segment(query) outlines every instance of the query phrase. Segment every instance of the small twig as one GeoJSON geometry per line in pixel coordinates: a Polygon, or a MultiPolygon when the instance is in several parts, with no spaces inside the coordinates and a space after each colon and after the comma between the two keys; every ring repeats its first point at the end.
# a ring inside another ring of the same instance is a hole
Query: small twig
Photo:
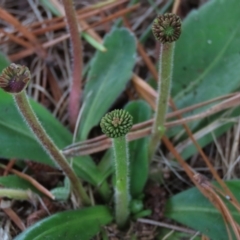
{"type": "Polygon", "coordinates": [[[4,9],[0,8],[0,18],[12,25],[20,32],[32,43],[32,47],[35,48],[35,53],[37,52],[41,58],[46,59],[47,55],[47,53],[45,50],[39,42],[37,38],[24,26],[13,16],[6,11],[4,9]]]}
{"type": "MultiPolygon", "coordinates": [[[[67,156],[78,156],[90,154],[98,152],[106,149],[111,146],[110,141],[104,135],[68,146],[66,149],[63,149],[63,154],[67,156]]],[[[202,113],[189,117],[178,120],[165,123],[165,127],[168,128],[179,125],[184,124],[193,120],[200,119],[218,112],[223,110],[229,107],[237,106],[240,97],[239,93],[232,97],[212,107],[206,111],[202,113]]],[[[135,124],[132,128],[132,132],[128,133],[128,140],[131,141],[147,136],[151,133],[151,127],[153,119],[146,121],[139,124],[135,124]]],[[[168,114],[166,118],[171,117],[179,114],[179,112],[186,112],[182,110],[178,110],[178,111],[168,114]]],[[[189,107],[188,110],[193,108],[189,107]]]]}
{"type": "MultiPolygon", "coordinates": [[[[19,171],[14,169],[10,169],[10,172],[14,173],[21,178],[24,179],[30,183],[37,189],[42,193],[48,197],[54,200],[55,198],[53,194],[47,189],[43,186],[30,176],[19,171]]],[[[4,165],[0,164],[0,167],[4,169],[8,168],[4,165]]]]}
{"type": "Polygon", "coordinates": [[[196,234],[196,231],[190,229],[186,229],[186,228],[173,225],[161,222],[154,221],[154,220],[140,218],[136,220],[139,222],[140,222],[156,226],[168,228],[174,230],[181,232],[192,234],[196,234]]]}
{"type": "Polygon", "coordinates": [[[16,225],[20,230],[24,231],[26,228],[23,222],[17,214],[9,207],[10,208],[2,208],[2,209],[8,216],[16,225]]]}

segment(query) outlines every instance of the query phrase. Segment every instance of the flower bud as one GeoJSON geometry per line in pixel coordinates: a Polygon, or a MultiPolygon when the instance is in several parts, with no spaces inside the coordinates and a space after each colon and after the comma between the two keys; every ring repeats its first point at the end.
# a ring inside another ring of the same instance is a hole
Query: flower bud
{"type": "Polygon", "coordinates": [[[26,66],[18,65],[14,63],[13,63],[4,69],[3,70],[0,76],[0,87],[5,91],[9,93],[16,94],[17,94],[23,91],[27,86],[30,80],[31,76],[29,69],[26,66]]]}
{"type": "Polygon", "coordinates": [[[100,125],[103,132],[104,133],[109,137],[112,138],[117,138],[123,136],[127,134],[131,128],[133,124],[133,119],[131,115],[126,111],[121,109],[122,110],[115,110],[111,112],[106,114],[102,119],[100,125]]]}
{"type": "Polygon", "coordinates": [[[162,43],[170,43],[175,41],[180,37],[181,31],[181,22],[180,17],[172,13],[164,13],[166,14],[157,17],[154,21],[152,26],[152,30],[154,35],[156,39],[162,43]]]}

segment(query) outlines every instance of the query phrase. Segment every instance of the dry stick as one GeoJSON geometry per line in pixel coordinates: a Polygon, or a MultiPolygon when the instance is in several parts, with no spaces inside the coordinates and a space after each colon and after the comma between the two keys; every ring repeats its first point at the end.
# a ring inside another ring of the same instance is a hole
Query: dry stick
{"type": "MultiPolygon", "coordinates": [[[[63,153],[67,156],[78,156],[90,154],[98,152],[106,149],[110,147],[108,140],[104,135],[101,136],[68,146],[67,148],[63,150],[63,153]]],[[[187,118],[183,118],[179,120],[165,123],[165,127],[168,128],[174,126],[181,125],[185,123],[205,117],[222,110],[227,108],[230,107],[238,105],[238,103],[237,99],[239,99],[240,95],[235,95],[235,96],[211,108],[211,111],[207,110],[206,112],[192,116],[187,118]]],[[[149,120],[139,124],[135,124],[132,129],[133,130],[137,130],[139,131],[130,132],[128,135],[128,140],[130,141],[138,139],[149,135],[150,134],[150,130],[153,120],[151,120],[153,119],[149,120]]],[[[176,113],[178,112],[177,110],[176,113]]]]}
{"type": "Polygon", "coordinates": [[[4,9],[0,8],[0,18],[4,20],[10,24],[11,24],[21,32],[32,44],[35,49],[35,53],[37,49],[37,53],[44,59],[47,57],[47,53],[40,43],[39,43],[37,38],[24,26],[13,16],[6,11],[4,9]]]}
{"type": "MultiPolygon", "coordinates": [[[[123,15],[136,9],[139,5],[140,4],[137,4],[133,6],[125,9],[124,10],[120,10],[117,12],[105,18],[104,18],[97,23],[98,25],[107,22],[123,15]]],[[[61,29],[62,28],[67,24],[63,22],[57,22],[56,24],[52,25],[49,26],[49,27],[37,29],[38,30],[33,30],[33,33],[37,35],[42,34],[43,34],[48,31],[57,30],[61,29]]],[[[77,20],[81,20],[81,23],[83,23],[82,20],[84,20],[89,17],[96,15],[98,12],[99,14],[99,10],[95,10],[94,12],[87,13],[89,14],[83,13],[81,16],[77,16],[77,20]]],[[[82,26],[82,31],[86,31],[90,29],[90,28],[97,27],[93,25],[95,24],[88,26],[89,25],[82,26]]],[[[99,40],[99,37],[96,38],[99,40]]]]}
{"type": "Polygon", "coordinates": [[[196,175],[194,176],[192,171],[188,164],[185,162],[175,149],[167,137],[163,136],[162,140],[163,140],[164,143],[169,150],[174,156],[183,168],[189,177],[199,190],[221,213],[225,221],[225,217],[227,218],[226,220],[230,221],[236,235],[237,237],[238,235],[236,232],[236,225],[231,215],[227,209],[226,209],[225,205],[220,203],[221,205],[220,207],[219,204],[219,200],[218,202],[216,201],[220,199],[213,191],[215,199],[212,199],[213,194],[209,190],[208,188],[202,186],[200,182],[196,179],[196,175]],[[227,217],[226,215],[227,213],[227,217]]]}
{"type": "Polygon", "coordinates": [[[69,104],[68,108],[69,112],[69,118],[71,129],[73,130],[75,126],[79,112],[80,108],[80,101],[82,94],[82,86],[81,82],[82,78],[82,69],[83,65],[82,54],[82,44],[80,35],[76,16],[75,11],[72,0],[62,0],[63,3],[69,30],[72,48],[73,62],[72,82],[71,87],[69,99],[69,104]]]}
{"type": "MultiPolygon", "coordinates": [[[[230,107],[234,107],[239,105],[240,95],[239,93],[235,94],[229,94],[230,98],[214,106],[213,106],[204,112],[189,117],[183,118],[179,120],[172,121],[165,123],[165,127],[170,127],[175,126],[195,120],[201,119],[230,107]]],[[[207,104],[208,104],[221,99],[220,98],[215,99],[211,100],[203,103],[194,105],[183,109],[177,110],[171,113],[168,113],[166,117],[167,119],[169,118],[178,116],[183,113],[196,109],[197,107],[201,107],[207,104]]],[[[153,122],[153,119],[151,119],[138,124],[133,125],[132,131],[133,130],[142,129],[140,128],[151,126],[153,122]]],[[[226,95],[221,98],[222,99],[226,99],[226,95]]],[[[172,99],[171,102],[173,103],[172,99]]]]}
{"type": "MultiPolygon", "coordinates": [[[[82,21],[81,22],[84,26],[82,26],[82,31],[86,31],[102,24],[108,22],[117,18],[121,16],[134,10],[140,6],[139,4],[136,4],[132,6],[122,10],[120,10],[117,12],[111,15],[106,17],[95,23],[89,26],[88,25],[84,25],[82,21]]],[[[64,22],[60,22],[42,29],[33,30],[33,34],[34,33],[37,35],[45,33],[47,31],[58,30],[66,25],[64,22]]],[[[95,16],[98,12],[99,14],[99,11],[95,11],[95,12],[87,14],[81,16],[77,16],[77,18],[78,20],[83,20],[91,16],[95,13],[95,16]]]]}
{"type": "Polygon", "coordinates": [[[118,12],[111,15],[107,17],[106,17],[100,21],[95,23],[91,25],[87,28],[84,28],[84,31],[89,29],[92,28],[93,28],[102,24],[110,21],[116,18],[124,15],[129,12],[137,9],[138,7],[139,9],[140,4],[136,4],[128,8],[120,10],[118,12]]]}
{"type": "Polygon", "coordinates": [[[23,222],[20,218],[10,207],[5,207],[7,208],[2,208],[2,209],[5,213],[18,227],[21,231],[24,231],[26,228],[23,222]]]}
{"type": "MultiPolygon", "coordinates": [[[[18,171],[19,170],[11,169],[9,171],[15,174],[21,178],[24,179],[30,183],[37,189],[45,195],[51,199],[55,199],[54,195],[47,189],[39,183],[34,179],[26,174],[23,173],[18,171]]],[[[4,165],[0,164],[0,167],[6,170],[8,168],[4,165]]]]}
{"type": "Polygon", "coordinates": [[[14,35],[14,34],[9,33],[1,29],[0,28],[0,33],[4,33],[9,39],[18,44],[28,49],[28,48],[32,48],[32,45],[30,43],[23,39],[14,35]]]}
{"type": "Polygon", "coordinates": [[[16,159],[11,159],[8,163],[4,171],[3,176],[7,176],[9,172],[12,168],[14,165],[16,161],[16,159]]]}
{"type": "Polygon", "coordinates": [[[172,14],[173,13],[177,14],[177,12],[181,2],[180,0],[175,0],[172,10],[172,14]]]}
{"type": "MultiPolygon", "coordinates": [[[[228,194],[235,203],[238,204],[238,202],[223,180],[221,179],[206,155],[203,151],[194,137],[191,131],[188,126],[184,123],[183,126],[186,132],[189,136],[192,141],[196,147],[198,151],[202,157],[205,163],[208,167],[210,171],[219,184],[220,184],[226,193],[227,194],[228,194]]],[[[172,105],[174,110],[178,110],[177,109],[173,101],[172,100],[172,105]]],[[[180,114],[178,117],[181,119],[181,118],[180,114]]]]}
{"type": "MultiPolygon", "coordinates": [[[[66,24],[64,21],[64,17],[55,17],[51,19],[46,19],[43,21],[34,23],[29,25],[28,28],[35,36],[46,33],[46,32],[54,30],[59,30],[59,28],[62,28],[66,26],[66,24]],[[42,25],[51,25],[48,27],[42,27],[42,25]]],[[[107,5],[103,6],[97,8],[93,6],[88,6],[81,9],[76,12],[77,14],[77,18],[83,20],[89,17],[94,16],[100,12],[101,11],[108,10],[121,4],[127,2],[127,0],[119,0],[121,1],[114,2],[107,5]]],[[[10,34],[14,34],[18,31],[14,30],[10,32],[12,33],[10,34]]],[[[0,43],[1,44],[5,43],[7,41],[2,40],[0,43]]]]}
{"type": "Polygon", "coordinates": [[[175,231],[183,232],[191,234],[196,234],[197,232],[193,230],[182,227],[169,224],[170,223],[159,222],[149,219],[140,218],[136,220],[138,221],[136,222],[140,222],[143,223],[157,226],[166,228],[171,229],[175,231]]]}
{"type": "Polygon", "coordinates": [[[135,74],[133,74],[132,81],[136,90],[140,96],[148,102],[152,109],[156,109],[156,99],[157,95],[154,89],[153,89],[144,81],[135,74]],[[153,98],[153,91],[155,95],[153,98]]]}
{"type": "Polygon", "coordinates": [[[237,223],[236,223],[228,209],[225,205],[221,198],[213,191],[213,189],[207,185],[207,186],[204,185],[203,187],[207,189],[207,191],[209,191],[215,199],[213,199],[219,206],[218,208],[222,214],[223,218],[225,218],[230,224],[231,225],[237,239],[240,239],[240,235],[238,231],[237,223]]]}
{"type": "MultiPolygon", "coordinates": [[[[10,60],[12,61],[16,61],[20,59],[28,56],[36,52],[34,48],[31,49],[23,50],[17,53],[9,55],[10,60]]],[[[64,34],[66,35],[61,35],[61,36],[52,40],[46,42],[42,44],[43,48],[48,48],[56,44],[69,38],[70,36],[70,34],[64,34]]],[[[93,24],[87,27],[83,28],[82,29],[83,33],[84,32],[88,30],[93,28],[93,24]]],[[[126,9],[124,13],[123,11],[122,14],[124,14],[133,10],[135,9],[130,8],[128,9],[126,9]]],[[[98,25],[101,25],[103,21],[104,22],[105,22],[104,18],[102,21],[99,21],[98,25]]],[[[115,19],[117,17],[119,17],[120,13],[119,15],[115,15],[115,19]]],[[[108,21],[112,20],[113,19],[108,19],[108,21]]]]}

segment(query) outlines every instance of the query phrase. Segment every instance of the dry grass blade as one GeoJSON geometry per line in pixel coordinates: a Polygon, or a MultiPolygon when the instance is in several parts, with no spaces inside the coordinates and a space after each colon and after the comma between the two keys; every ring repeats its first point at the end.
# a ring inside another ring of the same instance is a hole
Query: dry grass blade
{"type": "Polygon", "coordinates": [[[17,160],[13,159],[9,161],[4,171],[3,176],[7,176],[9,172],[12,168],[14,165],[16,161],[17,160]]]}
{"type": "Polygon", "coordinates": [[[102,19],[102,20],[93,24],[86,28],[83,28],[84,31],[88,30],[88,29],[96,27],[112,20],[121,16],[125,15],[125,14],[135,10],[140,6],[140,4],[136,4],[132,6],[122,10],[119,10],[118,12],[111,15],[102,19]]]}
{"type": "MultiPolygon", "coordinates": [[[[237,239],[240,239],[239,225],[236,223],[228,209],[223,201],[217,194],[212,186],[210,182],[207,181],[207,179],[199,174],[196,174],[194,177],[195,179],[198,183],[201,188],[205,189],[209,197],[209,198],[214,205],[221,213],[224,219],[226,226],[227,230],[228,229],[228,225],[229,223],[234,232],[237,239]]],[[[229,237],[229,239],[233,239],[232,238],[230,234],[230,231],[228,231],[229,237]]]]}
{"type": "Polygon", "coordinates": [[[33,48],[32,44],[31,44],[23,39],[18,37],[11,33],[9,33],[5,31],[2,29],[0,29],[0,33],[4,34],[3,35],[3,36],[7,36],[9,39],[10,40],[11,40],[16,43],[28,49],[29,47],[29,49],[33,48]]]}
{"type": "MultiPolygon", "coordinates": [[[[104,22],[108,22],[123,15],[132,11],[136,8],[136,6],[133,8],[128,8],[123,11],[119,10],[121,11],[121,15],[117,12],[114,16],[108,16],[106,21],[104,17],[101,21],[88,25],[86,22],[82,21],[81,20],[82,28],[82,32],[86,32],[91,36],[97,41],[101,44],[102,40],[99,36],[92,28],[102,24],[104,22]]],[[[29,49],[23,50],[22,50],[16,53],[9,55],[9,59],[12,61],[16,61],[20,59],[24,58],[31,55],[36,52],[35,51],[34,48],[29,49]]],[[[42,43],[42,47],[45,49],[46,49],[63,41],[69,38],[70,36],[70,34],[62,34],[61,36],[54,39],[52,39],[46,42],[42,43]]],[[[60,24],[57,28],[58,30],[60,25],[61,28],[65,26],[66,25],[61,23],[61,25],[60,24]]],[[[45,29],[46,31],[40,33],[44,33],[50,30],[51,29],[45,29]]]]}
{"type": "Polygon", "coordinates": [[[24,26],[13,16],[6,11],[4,9],[0,8],[0,18],[4,20],[8,23],[12,25],[30,41],[32,45],[35,50],[39,55],[40,57],[44,59],[47,57],[47,53],[38,41],[38,39],[24,26]]]}
{"type": "Polygon", "coordinates": [[[134,84],[134,86],[139,95],[148,102],[150,106],[154,109],[156,108],[156,95],[157,95],[156,91],[152,88],[151,89],[150,85],[145,82],[145,81],[135,74],[133,74],[132,80],[134,84]]]}
{"type": "MultiPolygon", "coordinates": [[[[35,35],[36,36],[55,30],[59,30],[66,27],[66,22],[64,21],[64,17],[53,17],[55,18],[45,20],[40,22],[35,22],[29,25],[28,27],[29,31],[35,35]]],[[[97,6],[91,5],[76,11],[77,16],[78,20],[83,20],[96,15],[102,12],[102,11],[109,10],[122,4],[128,1],[126,0],[120,0],[120,1],[109,3],[111,2],[105,2],[107,3],[100,5],[102,6],[97,6]]],[[[64,12],[63,9],[61,5],[57,3],[58,8],[61,12],[64,16],[64,12]]],[[[12,34],[16,34],[18,30],[14,30],[10,33],[12,34]]],[[[0,39],[0,43],[2,44],[6,41],[0,39]]],[[[5,34],[9,34],[4,32],[3,37],[5,34]]]]}
{"type": "MultiPolygon", "coordinates": [[[[84,141],[85,142],[76,143],[65,148],[62,152],[67,156],[77,156],[90,154],[98,152],[106,149],[110,147],[106,136],[102,135],[102,136],[84,141]]],[[[238,100],[240,97],[240,93],[233,95],[228,95],[228,99],[223,101],[220,103],[215,105],[206,111],[202,113],[189,117],[174,121],[166,122],[165,127],[168,128],[180,125],[188,122],[206,117],[230,107],[238,105],[238,100]]],[[[152,119],[142,123],[134,125],[131,130],[131,131],[128,135],[128,140],[130,141],[138,139],[149,135],[151,132],[152,119]]],[[[178,111],[185,112],[183,109],[168,114],[166,118],[178,116],[178,111]]],[[[187,110],[191,110],[196,107],[187,107],[187,110]]],[[[202,102],[201,106],[205,105],[202,102]]],[[[226,99],[224,97],[220,99],[226,99]]],[[[213,102],[209,101],[205,103],[213,102]]]]}
{"type": "MultiPolygon", "coordinates": [[[[227,194],[231,197],[236,204],[238,204],[238,202],[232,193],[224,182],[220,177],[217,172],[214,168],[210,161],[194,137],[191,131],[187,125],[185,124],[183,124],[185,130],[193,143],[196,147],[198,151],[202,157],[205,163],[214,177],[217,181],[222,187],[226,193],[227,194]]],[[[236,101],[236,97],[240,98],[240,94],[239,96],[233,97],[234,98],[234,102],[236,101]]],[[[174,102],[172,102],[172,106],[176,109],[174,102]]],[[[179,114],[179,119],[181,119],[181,117],[179,114]]],[[[228,105],[229,101],[227,104],[224,105],[228,105]]]]}
{"type": "Polygon", "coordinates": [[[162,222],[159,222],[148,219],[146,219],[140,218],[136,221],[141,222],[153,225],[162,227],[174,230],[181,232],[183,232],[191,234],[196,234],[196,232],[190,229],[188,229],[181,227],[177,226],[162,222]]]}
{"type": "MultiPolygon", "coordinates": [[[[26,228],[23,222],[20,218],[10,207],[6,207],[6,208],[1,207],[2,209],[8,216],[16,225],[20,230],[24,231],[26,228]]],[[[2,203],[1,204],[2,206],[2,203]]]]}

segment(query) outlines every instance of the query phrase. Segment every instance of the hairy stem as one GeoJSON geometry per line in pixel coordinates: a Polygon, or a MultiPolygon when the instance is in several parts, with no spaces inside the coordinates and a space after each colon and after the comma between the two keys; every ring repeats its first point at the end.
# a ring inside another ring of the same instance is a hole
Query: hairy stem
{"type": "Polygon", "coordinates": [[[129,204],[130,200],[129,187],[129,161],[127,143],[126,136],[122,136],[122,137],[112,139],[113,143],[114,155],[115,167],[116,179],[115,200],[116,219],[117,225],[121,228],[125,226],[129,216],[129,204]]]}
{"type": "Polygon", "coordinates": [[[72,48],[73,63],[72,82],[70,91],[69,106],[69,117],[71,128],[74,129],[77,119],[79,113],[80,105],[80,101],[82,93],[81,85],[82,71],[83,66],[82,55],[82,45],[81,38],[79,33],[78,24],[72,0],[64,0],[62,1],[64,6],[66,17],[69,30],[72,48]]]}
{"type": "Polygon", "coordinates": [[[149,151],[149,159],[151,160],[159,144],[160,139],[161,139],[164,134],[165,130],[164,123],[165,123],[165,119],[168,107],[168,102],[170,93],[172,77],[173,61],[174,54],[175,42],[171,42],[173,43],[169,43],[161,44],[161,50],[159,60],[159,80],[158,78],[159,85],[158,90],[157,107],[153,125],[152,129],[152,133],[150,142],[149,151]]]}
{"type": "Polygon", "coordinates": [[[0,191],[0,197],[6,197],[11,199],[22,200],[29,200],[31,195],[30,192],[30,191],[21,190],[15,189],[11,189],[1,188],[0,191]]]}
{"type": "Polygon", "coordinates": [[[47,134],[41,125],[36,116],[30,105],[27,97],[25,91],[22,91],[20,94],[13,95],[16,103],[21,114],[25,120],[35,136],[42,146],[47,152],[55,163],[59,166],[69,179],[74,193],[77,198],[80,206],[82,203],[87,205],[91,203],[80,181],[70,166],[63,154],[59,150],[47,134]]]}

